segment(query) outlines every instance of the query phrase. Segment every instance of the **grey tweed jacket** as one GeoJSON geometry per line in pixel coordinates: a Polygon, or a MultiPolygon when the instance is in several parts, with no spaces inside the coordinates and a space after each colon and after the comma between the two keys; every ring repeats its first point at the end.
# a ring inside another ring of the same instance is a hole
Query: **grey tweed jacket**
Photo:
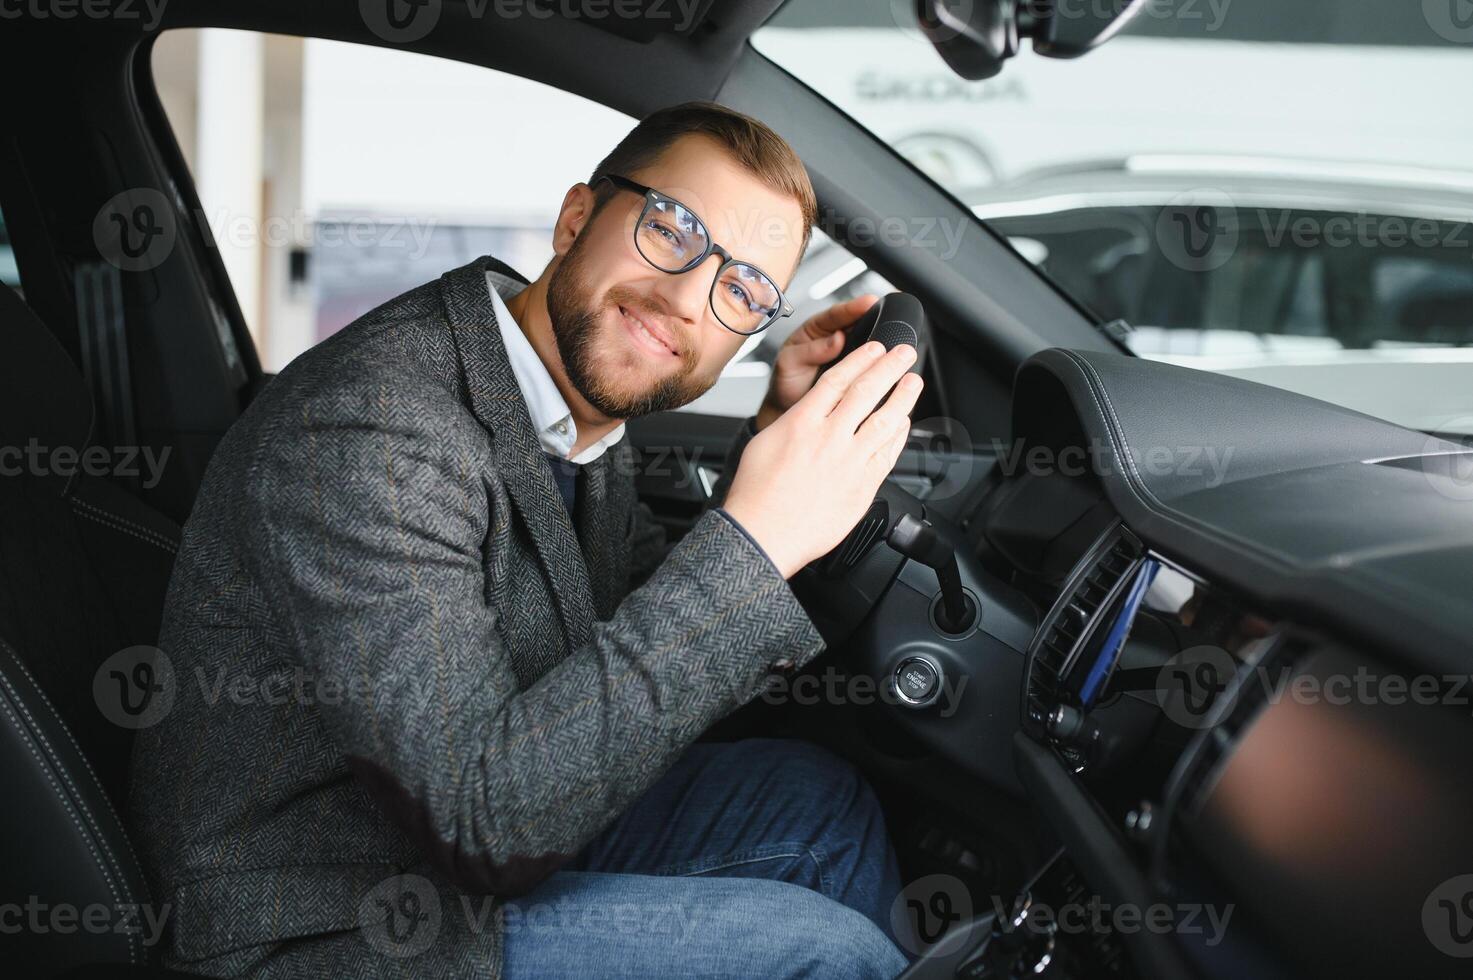
{"type": "Polygon", "coordinates": [[[822,643],[776,568],[722,511],[708,511],[668,553],[648,511],[633,497],[633,454],[625,440],[584,469],[576,521],[567,515],[509,366],[487,291],[486,270],[516,274],[485,257],[391,301],[305,354],[270,384],[219,445],[186,528],[167,601],[160,645],[172,670],[173,708],[135,742],[130,818],[168,920],[165,963],[216,976],[500,976],[500,900],[526,891],[578,851],[657,778],[705,728],[755,695],[774,662],[806,663],[822,643]]]}

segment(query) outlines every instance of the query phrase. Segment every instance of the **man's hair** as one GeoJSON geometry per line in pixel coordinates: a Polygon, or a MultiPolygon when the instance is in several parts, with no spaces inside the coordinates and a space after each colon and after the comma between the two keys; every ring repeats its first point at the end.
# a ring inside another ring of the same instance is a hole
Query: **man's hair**
{"type": "MultiPolygon", "coordinates": [[[[641,121],[598,166],[590,180],[591,185],[606,175],[631,175],[655,163],[671,145],[687,135],[701,135],[717,141],[744,168],[774,190],[791,198],[800,205],[804,229],[801,256],[806,249],[818,217],[817,200],[805,167],[791,146],[767,125],[749,116],[711,102],[689,102],[658,110],[641,121]]],[[[612,192],[606,187],[599,187],[599,207],[608,200],[612,192]]]]}

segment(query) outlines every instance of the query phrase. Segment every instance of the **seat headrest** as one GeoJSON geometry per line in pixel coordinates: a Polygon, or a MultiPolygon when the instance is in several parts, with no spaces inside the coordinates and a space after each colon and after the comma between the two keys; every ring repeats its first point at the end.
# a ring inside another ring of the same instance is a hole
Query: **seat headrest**
{"type": "MultiPolygon", "coordinates": [[[[0,450],[16,446],[25,454],[32,439],[48,455],[59,447],[68,447],[80,452],[88,446],[93,420],[93,404],[86,382],[62,346],[37,316],[11,288],[0,283],[0,450]]],[[[14,458],[2,460],[8,466],[18,465],[14,458]]]]}

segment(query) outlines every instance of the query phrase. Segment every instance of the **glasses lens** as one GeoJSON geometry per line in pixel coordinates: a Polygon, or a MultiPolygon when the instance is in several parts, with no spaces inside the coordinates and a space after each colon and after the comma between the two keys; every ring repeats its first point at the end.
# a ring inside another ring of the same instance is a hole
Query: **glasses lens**
{"type": "Polygon", "coordinates": [[[705,253],[708,239],[705,228],[694,214],[679,204],[662,200],[651,203],[645,208],[636,231],[636,243],[643,257],[657,268],[667,272],[680,272],[705,253]]]}
{"type": "Polygon", "coordinates": [[[712,293],[712,306],[718,317],[726,327],[739,333],[754,333],[766,327],[778,317],[781,305],[781,294],[777,287],[765,274],[753,267],[742,263],[732,263],[721,270],[712,293]]]}

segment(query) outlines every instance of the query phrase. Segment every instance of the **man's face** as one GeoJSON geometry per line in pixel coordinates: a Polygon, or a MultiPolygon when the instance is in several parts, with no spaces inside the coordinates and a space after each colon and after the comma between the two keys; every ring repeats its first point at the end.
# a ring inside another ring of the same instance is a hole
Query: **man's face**
{"type": "MultiPolygon", "coordinates": [[[[595,216],[581,224],[572,238],[561,220],[558,231],[560,259],[548,285],[548,309],[559,354],[570,383],[595,410],[613,420],[636,417],[685,405],[709,389],[746,338],[725,328],[714,314],[709,298],[721,257],[713,254],[693,270],[674,276],[650,265],[637,250],[633,234],[645,201],[638,193],[620,189],[595,216]]],[[[682,202],[702,220],[713,240],[738,259],[761,268],[785,289],[797,264],[804,234],[800,205],[742,169],[719,144],[702,136],[689,136],[672,145],[653,166],[627,176],[682,202]]]]}

